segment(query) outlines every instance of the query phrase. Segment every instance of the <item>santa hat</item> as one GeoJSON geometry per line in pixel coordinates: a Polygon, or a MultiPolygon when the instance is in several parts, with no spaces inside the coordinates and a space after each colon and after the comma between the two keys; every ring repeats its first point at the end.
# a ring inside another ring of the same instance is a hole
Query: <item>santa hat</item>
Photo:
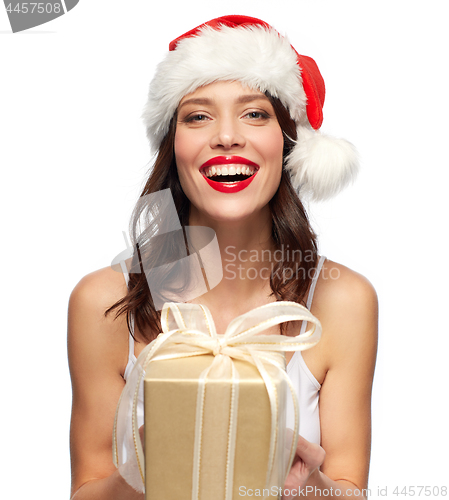
{"type": "Polygon", "coordinates": [[[143,115],[148,137],[154,152],[158,149],[169,128],[170,122],[182,98],[200,87],[220,80],[239,81],[243,84],[278,98],[287,109],[297,128],[297,140],[286,162],[286,169],[290,172],[292,184],[302,196],[307,195],[316,200],[326,199],[334,195],[354,179],[358,170],[358,158],[354,147],[347,141],[323,135],[319,132],[323,119],[322,111],[325,95],[324,81],[314,60],[307,56],[299,55],[286,38],[265,22],[252,17],[231,15],[217,18],[200,25],[172,41],[167,56],[159,65],[150,86],[148,99],[143,115]]]}

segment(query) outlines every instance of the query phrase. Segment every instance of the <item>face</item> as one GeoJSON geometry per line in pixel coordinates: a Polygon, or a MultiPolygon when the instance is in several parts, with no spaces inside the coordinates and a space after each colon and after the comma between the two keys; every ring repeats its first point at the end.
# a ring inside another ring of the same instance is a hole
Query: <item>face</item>
{"type": "Polygon", "coordinates": [[[214,82],[198,89],[181,100],[178,110],[174,149],[179,178],[184,192],[191,202],[191,224],[211,225],[215,221],[237,221],[269,212],[268,204],[278,188],[282,172],[283,134],[270,101],[262,92],[244,87],[240,82],[214,82]]]}

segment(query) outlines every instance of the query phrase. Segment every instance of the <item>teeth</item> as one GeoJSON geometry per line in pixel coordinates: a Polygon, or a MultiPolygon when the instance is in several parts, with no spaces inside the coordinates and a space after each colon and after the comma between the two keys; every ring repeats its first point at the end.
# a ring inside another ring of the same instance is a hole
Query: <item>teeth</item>
{"type": "Polygon", "coordinates": [[[217,167],[213,166],[205,170],[204,174],[206,177],[236,175],[236,174],[241,175],[251,176],[255,173],[255,169],[252,167],[240,165],[234,166],[236,165],[232,165],[228,166],[217,167]]]}

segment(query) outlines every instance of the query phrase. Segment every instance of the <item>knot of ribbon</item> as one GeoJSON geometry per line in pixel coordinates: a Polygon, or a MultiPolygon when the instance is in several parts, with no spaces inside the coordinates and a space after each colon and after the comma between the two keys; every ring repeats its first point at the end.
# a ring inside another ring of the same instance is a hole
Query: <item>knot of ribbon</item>
{"type": "MultiPolygon", "coordinates": [[[[255,365],[264,381],[270,402],[271,412],[271,439],[268,464],[267,479],[268,485],[274,465],[278,418],[277,397],[271,381],[270,370],[275,370],[286,382],[292,396],[295,415],[295,423],[288,464],[284,476],[286,477],[294,458],[299,428],[299,412],[296,394],[291,382],[285,371],[285,351],[300,351],[312,347],[319,341],[321,334],[321,323],[308,309],[294,302],[279,301],[256,308],[232,320],[223,335],[217,334],[211,313],[205,306],[185,303],[165,303],[161,313],[162,333],[141,352],[136,364],[142,368],[135,387],[127,389],[133,391],[132,420],[133,441],[141,478],[144,485],[144,457],[137,424],[137,405],[139,389],[149,363],[157,360],[183,358],[213,353],[215,357],[210,367],[201,375],[200,379],[206,380],[214,370],[226,369],[230,370],[233,389],[230,407],[235,417],[238,397],[238,374],[233,366],[232,359],[239,359],[255,365]],[[289,321],[306,321],[311,327],[302,334],[295,336],[273,335],[262,334],[263,331],[273,326],[289,321]]],[[[195,434],[195,444],[201,443],[202,424],[201,419],[205,383],[199,385],[197,418],[195,434]]],[[[118,467],[122,461],[118,445],[117,420],[123,395],[123,392],[117,407],[114,425],[113,440],[114,463],[118,467]]],[[[198,498],[200,451],[196,446],[195,453],[197,462],[194,466],[192,499],[198,498]]],[[[228,465],[225,499],[231,499],[233,460],[228,465]]]]}
{"type": "Polygon", "coordinates": [[[218,339],[215,341],[215,345],[212,352],[214,356],[218,356],[217,355],[222,353],[222,349],[227,346],[226,339],[218,339]]]}

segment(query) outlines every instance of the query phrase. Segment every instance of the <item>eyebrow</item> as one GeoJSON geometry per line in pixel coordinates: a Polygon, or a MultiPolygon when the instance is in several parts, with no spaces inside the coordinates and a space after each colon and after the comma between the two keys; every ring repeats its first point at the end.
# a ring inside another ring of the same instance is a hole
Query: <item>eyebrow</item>
{"type": "MultiPolygon", "coordinates": [[[[236,101],[237,104],[241,104],[251,102],[255,100],[261,99],[270,101],[266,95],[262,94],[250,94],[248,95],[243,95],[239,97],[236,101]]],[[[215,102],[211,99],[207,98],[191,98],[186,100],[179,105],[179,110],[183,106],[188,104],[205,105],[211,105],[215,102]]]]}

